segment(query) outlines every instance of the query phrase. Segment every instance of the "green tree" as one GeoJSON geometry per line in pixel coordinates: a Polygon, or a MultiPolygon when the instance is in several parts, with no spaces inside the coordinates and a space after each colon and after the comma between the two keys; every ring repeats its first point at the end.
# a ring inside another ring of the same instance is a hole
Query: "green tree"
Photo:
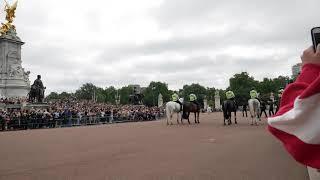
{"type": "Polygon", "coordinates": [[[96,99],[95,100],[99,103],[101,103],[106,102],[105,90],[103,88],[97,87],[96,88],[94,94],[96,99]]]}
{"type": "Polygon", "coordinates": [[[133,88],[129,86],[124,86],[126,87],[122,87],[119,91],[120,99],[120,103],[123,104],[129,104],[129,97],[132,93],[133,94],[134,89],[133,88]]]}
{"type": "Polygon", "coordinates": [[[71,93],[65,92],[63,92],[59,94],[59,99],[69,99],[73,97],[73,94],[71,93]]]}
{"type": "Polygon", "coordinates": [[[77,91],[76,89],[75,96],[78,98],[76,99],[83,100],[92,100],[95,93],[96,93],[97,87],[91,83],[85,83],[87,84],[83,84],[77,91]]]}
{"type": "Polygon", "coordinates": [[[203,101],[207,94],[207,89],[203,86],[202,86],[199,84],[192,84],[190,85],[184,85],[183,88],[183,96],[185,100],[189,100],[189,95],[193,93],[194,94],[197,96],[197,101],[201,104],[203,104],[203,101]]]}
{"type": "MultiPolygon", "coordinates": [[[[259,82],[257,81],[246,72],[243,72],[239,74],[235,74],[230,80],[229,79],[230,85],[227,89],[228,90],[232,90],[235,94],[236,97],[235,98],[239,105],[246,103],[247,101],[250,97],[249,93],[252,87],[257,88],[258,88],[259,82]]],[[[222,96],[225,97],[225,94],[222,96]]]]}
{"type": "Polygon", "coordinates": [[[105,88],[104,94],[105,96],[105,102],[113,104],[115,103],[115,96],[117,95],[117,91],[119,90],[117,90],[112,86],[105,88]]]}
{"type": "Polygon", "coordinates": [[[161,93],[163,97],[163,101],[166,102],[170,101],[170,96],[171,98],[172,91],[169,91],[168,88],[167,84],[162,82],[151,82],[147,88],[146,88],[144,92],[144,96],[143,100],[145,104],[145,105],[150,106],[157,106],[158,102],[158,95],[161,93]]]}
{"type": "Polygon", "coordinates": [[[48,100],[52,100],[59,99],[59,94],[56,92],[52,92],[45,98],[48,100]]]}

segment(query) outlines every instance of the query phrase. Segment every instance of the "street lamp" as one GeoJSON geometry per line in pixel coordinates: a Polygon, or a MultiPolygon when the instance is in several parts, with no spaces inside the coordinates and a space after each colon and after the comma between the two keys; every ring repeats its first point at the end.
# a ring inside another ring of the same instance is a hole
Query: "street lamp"
{"type": "Polygon", "coordinates": [[[154,85],[152,88],[152,93],[153,99],[152,97],[153,101],[153,106],[155,106],[155,102],[154,91],[156,88],[154,85]]]}

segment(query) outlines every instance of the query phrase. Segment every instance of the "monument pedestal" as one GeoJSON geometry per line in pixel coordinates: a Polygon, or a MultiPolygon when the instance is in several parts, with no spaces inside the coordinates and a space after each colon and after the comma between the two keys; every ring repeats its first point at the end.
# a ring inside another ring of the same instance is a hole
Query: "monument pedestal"
{"type": "Polygon", "coordinates": [[[0,36],[0,95],[7,98],[22,97],[26,97],[30,90],[29,71],[27,72],[22,68],[21,53],[21,47],[24,43],[17,37],[15,32],[12,30],[5,35],[0,36]]]}
{"type": "Polygon", "coordinates": [[[29,103],[27,104],[22,108],[30,110],[31,109],[48,109],[50,107],[49,104],[45,103],[29,103]]]}

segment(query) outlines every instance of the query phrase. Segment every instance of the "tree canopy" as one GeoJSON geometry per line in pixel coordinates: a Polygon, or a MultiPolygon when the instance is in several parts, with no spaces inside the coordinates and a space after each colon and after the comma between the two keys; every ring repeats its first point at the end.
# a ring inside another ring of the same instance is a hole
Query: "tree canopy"
{"type": "MultiPolygon", "coordinates": [[[[269,98],[272,91],[277,95],[278,90],[284,87],[293,80],[286,76],[280,76],[276,78],[265,78],[261,81],[256,80],[246,72],[242,72],[233,75],[229,80],[229,87],[225,89],[217,89],[214,87],[205,87],[199,84],[184,85],[182,89],[178,90],[179,96],[184,98],[185,100],[189,100],[189,95],[192,93],[196,95],[199,103],[203,104],[205,97],[208,101],[209,105],[214,105],[214,98],[216,90],[218,90],[222,101],[226,99],[225,94],[226,90],[231,90],[235,93],[237,101],[240,105],[247,102],[251,88],[255,88],[260,94],[261,98],[269,98]]],[[[48,100],[55,99],[64,99],[75,98],[79,100],[96,100],[94,101],[114,104],[116,101],[116,96],[119,95],[121,104],[129,104],[129,96],[134,93],[133,87],[129,86],[125,86],[118,89],[112,86],[104,88],[98,87],[91,83],[84,83],[75,93],[61,92],[63,93],[52,92],[46,97],[48,100]]],[[[157,105],[158,97],[160,93],[162,94],[164,103],[170,101],[173,90],[168,89],[168,85],[164,82],[156,82],[152,81],[142,92],[144,96],[143,101],[145,105],[152,106],[157,105]]]]}

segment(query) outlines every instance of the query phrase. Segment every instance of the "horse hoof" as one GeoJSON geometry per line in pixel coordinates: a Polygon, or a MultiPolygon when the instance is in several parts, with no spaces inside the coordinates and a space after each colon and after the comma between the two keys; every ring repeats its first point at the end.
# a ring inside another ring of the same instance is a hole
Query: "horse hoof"
{"type": "Polygon", "coordinates": [[[250,125],[253,126],[253,124],[250,125]]]}

